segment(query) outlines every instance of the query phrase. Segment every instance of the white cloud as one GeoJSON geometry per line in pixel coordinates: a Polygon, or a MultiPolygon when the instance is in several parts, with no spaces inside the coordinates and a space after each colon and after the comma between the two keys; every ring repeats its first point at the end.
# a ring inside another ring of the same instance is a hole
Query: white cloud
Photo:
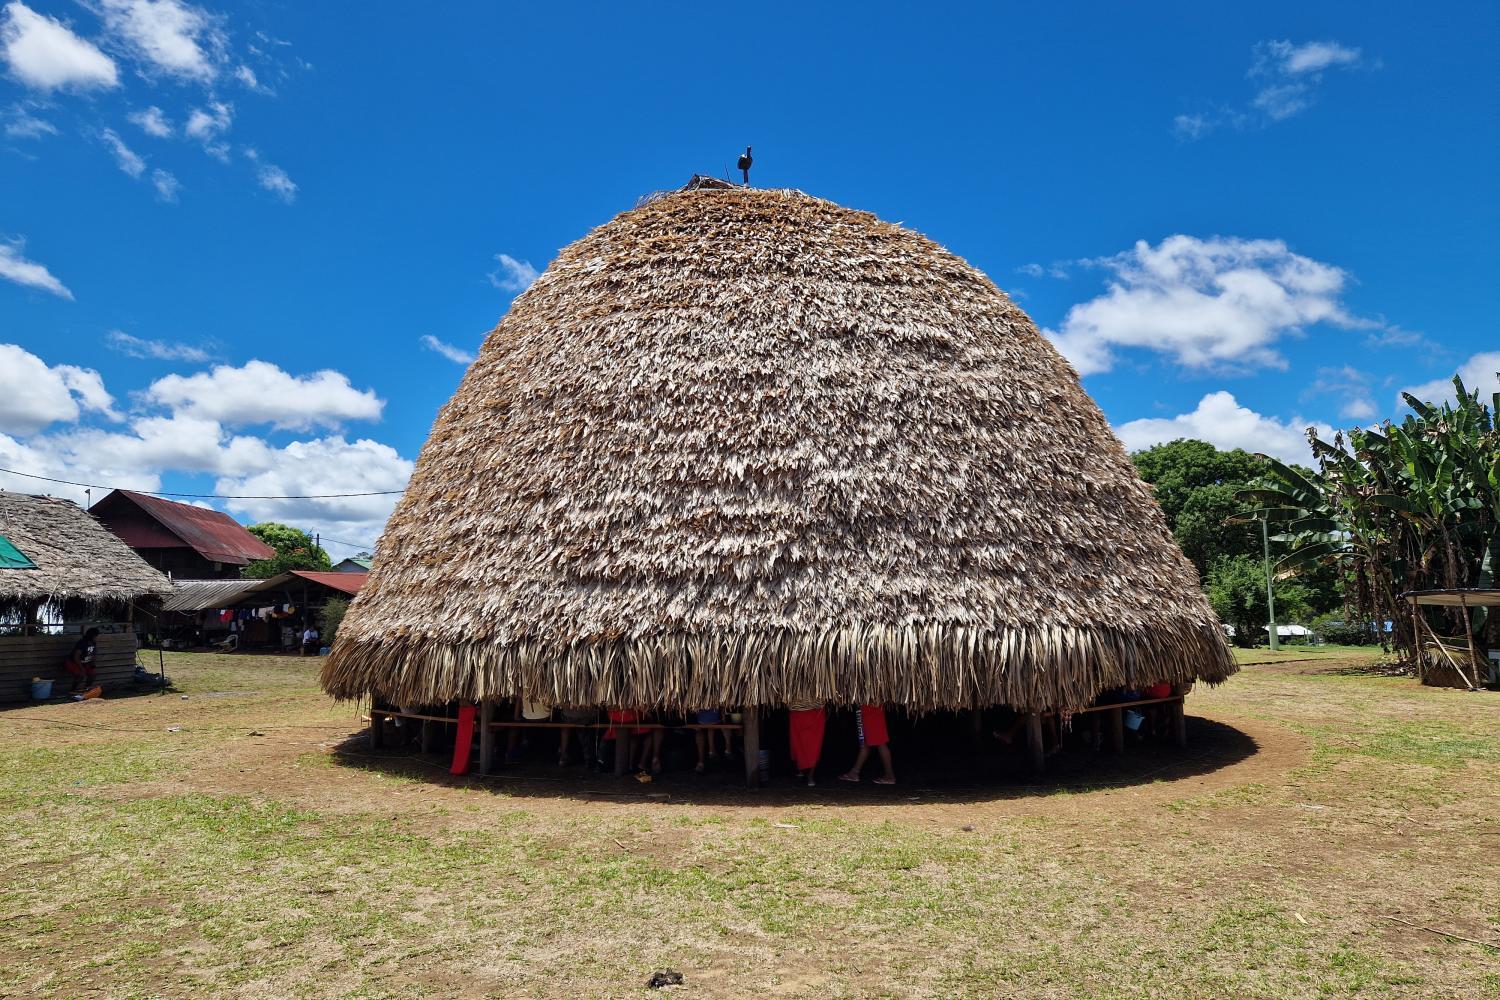
{"type": "MultiPolygon", "coordinates": [[[[1479,389],[1481,402],[1489,406],[1491,394],[1500,391],[1500,350],[1474,354],[1458,368],[1456,374],[1460,376],[1469,393],[1479,389]]],[[[1456,399],[1456,392],[1450,376],[1406,388],[1402,390],[1425,402],[1433,403],[1452,402],[1456,399]]],[[[1406,405],[1399,395],[1396,402],[1398,407],[1406,405]]]]}
{"type": "Polygon", "coordinates": [[[1265,127],[1296,116],[1312,106],[1326,70],[1361,66],[1364,62],[1361,50],[1330,41],[1295,44],[1286,40],[1273,40],[1255,45],[1249,76],[1262,81],[1245,110],[1221,106],[1191,114],[1178,114],[1173,121],[1173,132],[1181,139],[1189,141],[1199,139],[1220,127],[1265,127]]]}
{"type": "Polygon", "coordinates": [[[503,291],[519,293],[526,290],[539,277],[539,272],[527,261],[517,259],[501,252],[494,257],[500,266],[497,270],[489,273],[488,277],[492,284],[503,291]]]}
{"type": "Polygon", "coordinates": [[[258,180],[260,185],[287,204],[293,203],[299,188],[282,168],[271,164],[261,164],[258,170],[258,180]]]}
{"type": "Polygon", "coordinates": [[[1217,369],[1263,365],[1281,368],[1287,363],[1275,348],[1276,341],[1320,322],[1346,327],[1369,327],[1377,324],[1350,315],[1339,300],[1348,276],[1341,269],[1291,252],[1283,241],[1173,235],[1154,247],[1142,240],[1124,253],[1086,263],[1106,269],[1111,276],[1107,293],[1071,308],[1058,331],[1043,331],[1084,376],[1113,368],[1116,347],[1156,351],[1191,369],[1217,369]]]}
{"type": "Polygon", "coordinates": [[[229,146],[223,142],[221,136],[232,126],[233,106],[222,102],[211,102],[207,109],[197,108],[192,110],[184,127],[185,134],[199,141],[207,153],[227,163],[229,156],[229,146]]]}
{"type": "Polygon", "coordinates": [[[103,0],[103,14],[107,28],[138,56],[156,68],[171,75],[204,83],[212,82],[216,77],[225,46],[225,38],[214,18],[199,8],[174,0],[103,0]]]}
{"type": "Polygon", "coordinates": [[[180,414],[219,421],[227,425],[268,424],[279,429],[305,429],[320,425],[334,427],[351,420],[378,420],[385,403],[371,390],[356,390],[344,374],[328,369],[298,378],[267,362],[253,360],[240,367],[222,366],[188,376],[169,375],[149,385],[145,397],[180,414]]]}
{"type": "Polygon", "coordinates": [[[1372,397],[1370,378],[1367,374],[1348,365],[1337,367],[1326,367],[1319,370],[1318,375],[1302,397],[1337,398],[1340,402],[1339,417],[1361,423],[1366,423],[1378,416],[1378,410],[1372,397]]]}
{"type": "MultiPolygon", "coordinates": [[[[293,442],[275,452],[265,471],[243,476],[225,476],[216,481],[215,492],[228,495],[309,496],[336,493],[370,493],[405,489],[414,465],[389,446],[366,438],[350,442],[341,437],[329,437],[316,440],[293,442]]],[[[375,541],[399,497],[392,495],[310,500],[227,500],[228,509],[249,521],[276,520],[355,542],[375,541]]]]}
{"type": "Polygon", "coordinates": [[[1116,432],[1129,451],[1136,451],[1181,438],[1192,438],[1206,441],[1221,449],[1241,448],[1250,452],[1267,454],[1286,462],[1308,464],[1312,461],[1305,430],[1310,424],[1325,438],[1333,433],[1333,428],[1325,424],[1313,424],[1298,417],[1283,421],[1257,413],[1239,404],[1230,392],[1218,391],[1204,396],[1193,411],[1170,418],[1147,418],[1130,421],[1116,428],[1116,432]]]}
{"type": "Polygon", "coordinates": [[[212,357],[206,348],[181,343],[141,338],[117,329],[109,331],[106,337],[106,344],[111,349],[134,358],[204,363],[212,357]]]}
{"type": "MultiPolygon", "coordinates": [[[[139,467],[113,466],[98,467],[74,464],[45,438],[33,445],[0,432],[0,467],[31,473],[35,475],[77,482],[108,484],[130,489],[153,491],[161,489],[160,475],[139,467]]],[[[0,489],[33,494],[46,494],[71,500],[81,505],[87,502],[86,489],[0,472],[0,489]]],[[[100,500],[101,492],[95,489],[92,500],[100,500]]]]}
{"type": "Polygon", "coordinates": [[[255,71],[247,65],[239,64],[234,69],[233,76],[248,89],[257,93],[264,94],[272,93],[270,89],[261,83],[255,71]]]}
{"type": "Polygon", "coordinates": [[[115,63],[96,46],[75,34],[62,22],[37,13],[17,0],[13,0],[4,7],[4,20],[0,24],[0,50],[13,76],[28,86],[44,90],[63,88],[111,88],[118,85],[118,71],[115,63]]]}
{"type": "Polygon", "coordinates": [[[1351,48],[1334,41],[1304,43],[1298,46],[1287,40],[1264,42],[1257,51],[1257,62],[1251,73],[1276,73],[1289,76],[1297,76],[1317,73],[1334,66],[1353,66],[1361,61],[1361,49],[1351,48]]]}
{"type": "Polygon", "coordinates": [[[74,298],[73,293],[44,266],[27,259],[22,255],[24,244],[0,241],[0,277],[21,285],[40,289],[69,300],[74,298]]]}
{"type": "Polygon", "coordinates": [[[128,119],[149,135],[158,138],[167,138],[173,134],[173,128],[170,122],[166,117],[161,108],[155,106],[151,106],[143,110],[139,110],[130,114],[128,119]]]}
{"type": "Polygon", "coordinates": [[[175,202],[182,185],[174,175],[164,169],[154,169],[152,175],[151,180],[159,199],[164,202],[175,202]]]}
{"type": "Polygon", "coordinates": [[[0,432],[22,435],[32,433],[52,423],[77,421],[84,410],[94,411],[114,419],[113,401],[97,371],[67,365],[49,366],[40,358],[15,344],[0,344],[0,432]]]}
{"type": "Polygon", "coordinates": [[[1214,125],[1212,119],[1206,114],[1178,114],[1173,121],[1173,131],[1181,138],[1192,140],[1198,139],[1213,129],[1214,125]]]}
{"type": "Polygon", "coordinates": [[[5,115],[4,133],[8,138],[21,139],[29,139],[40,138],[45,135],[57,135],[59,130],[50,122],[32,114],[24,104],[17,103],[9,108],[5,115]]]}
{"type": "Polygon", "coordinates": [[[428,349],[457,364],[468,365],[474,360],[474,355],[454,345],[445,342],[432,335],[428,334],[421,337],[421,343],[428,349]]]}
{"type": "Polygon", "coordinates": [[[102,138],[106,145],[110,148],[121,171],[133,178],[139,178],[146,169],[146,163],[140,156],[130,149],[112,129],[105,128],[102,133],[102,138]]]}

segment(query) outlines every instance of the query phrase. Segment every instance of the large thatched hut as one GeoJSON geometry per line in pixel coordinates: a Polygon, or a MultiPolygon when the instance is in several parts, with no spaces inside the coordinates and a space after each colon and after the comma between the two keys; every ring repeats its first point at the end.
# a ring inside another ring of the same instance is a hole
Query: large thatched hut
{"type": "Polygon", "coordinates": [[[66,500],[0,491],[0,702],[27,698],[32,678],[62,679],[62,661],[84,625],[101,625],[108,631],[98,639],[97,678],[106,688],[128,682],[135,666],[136,640],[131,624],[143,602],[158,602],[173,592],[171,583],[83,509],[66,500]]]}
{"type": "Polygon", "coordinates": [[[1225,678],[1235,670],[1216,619],[1151,494],[1074,372],[1020,308],[968,263],[915,232],[798,192],[695,184],[627,211],[565,249],[497,326],[436,423],[322,675],[330,694],[416,704],[523,697],[553,704],[688,708],[707,705],[776,706],[791,702],[883,703],[916,711],[1006,705],[1025,711],[1084,705],[1104,688],[1225,678]]]}

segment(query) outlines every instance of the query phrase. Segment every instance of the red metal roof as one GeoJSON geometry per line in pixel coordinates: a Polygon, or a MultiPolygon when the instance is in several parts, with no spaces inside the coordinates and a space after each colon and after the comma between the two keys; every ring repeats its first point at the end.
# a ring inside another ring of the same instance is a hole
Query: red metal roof
{"type": "MultiPolygon", "coordinates": [[[[215,562],[242,565],[254,560],[273,558],[277,552],[247,531],[245,527],[222,512],[124,490],[115,490],[91,509],[107,523],[111,520],[110,511],[119,504],[129,502],[153,519],[182,544],[193,549],[206,559],[215,562]]],[[[129,527],[121,525],[120,536],[129,544],[136,547],[162,547],[165,540],[156,532],[141,531],[139,526],[129,527]]]]}
{"type": "Polygon", "coordinates": [[[342,592],[352,596],[358,593],[368,577],[368,573],[336,572],[291,571],[291,575],[299,577],[342,592]]]}

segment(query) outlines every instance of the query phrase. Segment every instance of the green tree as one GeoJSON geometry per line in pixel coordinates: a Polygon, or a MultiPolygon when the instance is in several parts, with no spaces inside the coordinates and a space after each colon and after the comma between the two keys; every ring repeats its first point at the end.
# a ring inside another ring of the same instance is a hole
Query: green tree
{"type": "Polygon", "coordinates": [[[332,564],[326,551],[315,545],[312,538],[307,532],[276,522],[266,522],[249,526],[248,531],[277,552],[272,558],[252,562],[244,568],[242,575],[247,578],[267,578],[293,570],[330,570],[332,564]]]}
{"type": "Polygon", "coordinates": [[[334,643],[338,629],[348,611],[349,603],[347,599],[336,597],[330,597],[320,612],[321,638],[323,645],[331,647],[334,643]]]}
{"type": "Polygon", "coordinates": [[[1210,567],[1222,557],[1255,556],[1261,553],[1260,533],[1257,526],[1229,521],[1252,508],[1237,496],[1266,472],[1266,460],[1241,450],[1221,451],[1205,441],[1182,438],[1135,453],[1132,458],[1143,479],[1151,485],[1175,538],[1198,570],[1200,578],[1206,580],[1210,567]]]}

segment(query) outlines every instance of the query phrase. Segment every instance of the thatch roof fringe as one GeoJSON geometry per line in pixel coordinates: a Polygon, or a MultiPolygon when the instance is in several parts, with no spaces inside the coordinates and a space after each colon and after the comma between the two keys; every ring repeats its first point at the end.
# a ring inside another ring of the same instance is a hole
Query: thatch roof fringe
{"type": "Polygon", "coordinates": [[[1110,628],[1007,629],[1002,632],[942,625],[913,628],[850,628],[814,634],[787,632],[580,642],[561,650],[540,642],[433,644],[420,639],[340,642],[339,659],[326,662],[322,681],[330,694],[350,699],[369,694],[399,704],[429,704],[456,699],[478,701],[517,697],[555,705],[682,709],[719,705],[779,705],[794,701],[823,700],[841,704],[894,704],[916,711],[1008,705],[1024,710],[1087,705],[1101,690],[1142,687],[1155,683],[1221,682],[1237,669],[1216,625],[1184,621],[1149,634],[1110,628]]]}

